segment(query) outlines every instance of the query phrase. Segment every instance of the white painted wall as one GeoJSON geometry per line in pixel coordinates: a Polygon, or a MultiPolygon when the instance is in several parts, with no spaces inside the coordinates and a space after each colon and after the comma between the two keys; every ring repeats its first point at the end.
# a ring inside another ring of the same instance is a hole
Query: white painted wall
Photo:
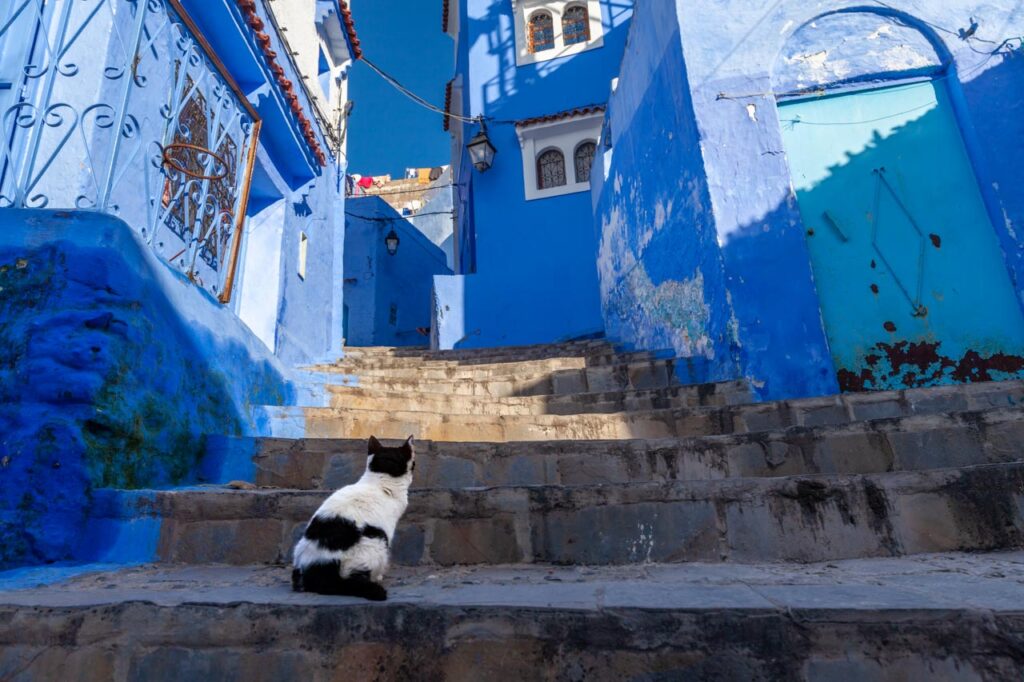
{"type": "Polygon", "coordinates": [[[244,252],[241,261],[242,278],[239,292],[238,315],[253,332],[272,352],[276,352],[276,330],[281,287],[281,251],[285,220],[286,202],[283,198],[247,220],[244,236],[244,252]]]}

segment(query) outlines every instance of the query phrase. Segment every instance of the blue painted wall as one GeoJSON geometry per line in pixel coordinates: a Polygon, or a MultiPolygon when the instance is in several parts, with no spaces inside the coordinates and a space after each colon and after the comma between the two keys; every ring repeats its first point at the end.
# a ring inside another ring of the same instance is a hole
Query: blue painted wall
{"type": "Polygon", "coordinates": [[[372,196],[349,199],[346,216],[345,279],[345,299],[348,310],[347,346],[426,346],[429,338],[417,330],[431,328],[431,289],[435,275],[450,275],[452,270],[447,266],[445,253],[381,198],[372,196]],[[396,255],[387,254],[384,237],[393,229],[401,240],[396,255]]]}
{"type": "Polygon", "coordinates": [[[0,212],[0,446],[0,565],[67,559],[83,531],[94,487],[128,488],[162,486],[197,479],[207,434],[237,435],[259,429],[250,416],[252,405],[293,403],[297,395],[285,368],[229,310],[161,261],[125,222],[97,213],[7,209],[0,212]]]}
{"type": "MultiPolygon", "coordinates": [[[[231,436],[259,434],[266,424],[260,405],[318,404],[324,399],[294,367],[341,355],[344,228],[340,162],[315,120],[311,132],[322,149],[330,151],[322,167],[303,137],[302,126],[261,49],[255,27],[261,20],[285,77],[297,86],[301,81],[261,1],[251,24],[233,0],[182,2],[263,121],[247,217],[263,216],[274,223],[270,238],[243,241],[234,297],[225,305],[166,262],[181,245],[159,234],[150,244],[146,239],[149,213],[160,203],[163,181],[152,145],[163,136],[162,107],[166,106],[176,38],[171,29],[155,35],[128,79],[115,66],[125,60],[123,37],[131,34],[139,3],[111,1],[117,12],[101,12],[64,0],[47,4],[43,23],[69,10],[68,35],[75,36],[61,62],[50,99],[64,115],[45,126],[39,167],[44,169],[24,210],[6,208],[12,197],[0,197],[0,387],[0,565],[100,555],[103,548],[75,545],[113,541],[85,522],[99,487],[142,488],[200,481],[224,481],[251,467],[245,452],[231,449],[231,436]],[[89,205],[111,146],[110,129],[122,138],[124,153],[116,158],[112,198],[102,214],[71,209],[89,205]],[[128,82],[132,83],[124,129],[111,125],[128,82]],[[298,267],[300,232],[309,238],[304,278],[298,267]]],[[[46,77],[26,81],[24,111],[39,103],[46,77]]],[[[314,106],[302,88],[295,87],[297,105],[311,118],[314,106]]],[[[54,64],[40,40],[36,64],[54,64]]],[[[144,4],[158,26],[163,4],[144,4]]],[[[16,145],[29,129],[17,127],[16,145]]],[[[15,178],[9,163],[0,175],[15,178]]]]}
{"type": "MultiPolygon", "coordinates": [[[[461,5],[456,71],[462,77],[465,105],[462,114],[469,116],[485,115],[498,121],[488,126],[490,138],[498,151],[493,168],[481,175],[463,163],[459,174],[461,210],[458,242],[460,249],[460,272],[473,273],[453,285],[461,288],[464,328],[445,337],[445,342],[464,347],[541,343],[602,333],[590,198],[586,192],[530,201],[525,201],[522,159],[513,121],[605,102],[622,55],[633,4],[619,0],[603,0],[604,46],[577,55],[516,67],[512,4],[504,0],[465,0],[461,5]]],[[[476,133],[475,125],[467,125],[462,135],[466,141],[476,133]]],[[[453,303],[438,299],[441,306],[453,303]]]]}
{"type": "Polygon", "coordinates": [[[834,393],[839,388],[822,320],[801,217],[792,190],[774,94],[801,88],[876,86],[897,79],[927,75],[944,77],[952,94],[963,135],[1014,286],[1020,291],[1021,259],[1015,226],[1022,217],[1020,170],[1006,161],[1003,150],[1020,145],[1022,132],[1017,97],[1022,73],[1014,56],[1020,40],[1001,46],[1003,39],[1021,34],[1024,24],[1009,1],[966,7],[963,2],[929,0],[888,3],[894,8],[854,8],[842,1],[755,3],[734,0],[709,7],[679,0],[674,3],[650,3],[639,7],[608,116],[612,148],[604,155],[602,181],[593,183],[596,222],[599,232],[602,305],[609,336],[633,346],[660,346],[667,342],[697,370],[693,378],[749,377],[763,399],[834,393]],[[959,29],[970,31],[972,15],[979,24],[975,37],[960,38],[959,29]]]}

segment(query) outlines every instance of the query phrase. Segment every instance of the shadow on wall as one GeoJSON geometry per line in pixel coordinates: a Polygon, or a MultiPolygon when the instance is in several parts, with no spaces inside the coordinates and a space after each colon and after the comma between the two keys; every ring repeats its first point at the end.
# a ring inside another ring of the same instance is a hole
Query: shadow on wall
{"type": "MultiPolygon", "coordinates": [[[[814,272],[822,314],[841,390],[882,390],[1017,378],[1024,369],[1024,321],[994,230],[977,187],[977,181],[963,145],[944,81],[940,80],[788,104],[779,111],[814,272]]],[[[726,250],[763,249],[756,225],[731,238],[726,250]]],[[[736,300],[753,294],[748,288],[770,285],[756,277],[733,294],[736,300]]]]}
{"type": "MultiPolygon", "coordinates": [[[[565,84],[575,81],[583,83],[593,80],[591,73],[593,67],[590,59],[561,58],[520,66],[516,65],[516,46],[514,28],[510,23],[509,3],[502,0],[492,0],[481,17],[470,17],[468,32],[483,42],[482,47],[493,65],[492,72],[481,85],[484,113],[497,118],[505,116],[523,118],[553,111],[548,103],[563,101],[565,84]],[[547,80],[558,72],[559,78],[547,80]]],[[[616,45],[624,41],[629,19],[633,12],[633,3],[619,0],[601,0],[605,45],[616,45]]],[[[606,98],[608,84],[602,81],[597,98],[587,104],[603,102],[606,98]]]]}
{"type": "Polygon", "coordinates": [[[0,212],[0,452],[0,566],[67,559],[78,550],[95,488],[138,488],[170,485],[195,480],[207,434],[235,435],[250,427],[250,405],[288,403],[293,394],[281,366],[226,308],[156,259],[129,227],[117,219],[95,213],[7,210],[0,212]]]}
{"type": "MultiPolygon", "coordinates": [[[[684,384],[734,379],[738,376],[736,335],[717,238],[688,81],[680,50],[678,25],[664,36],[657,33],[674,22],[674,10],[667,6],[648,5],[633,24],[634,40],[643,40],[645,46],[664,45],[659,61],[645,72],[649,82],[621,80],[608,114],[614,146],[598,157],[592,177],[598,244],[598,266],[604,322],[609,339],[635,350],[671,349],[679,360],[676,371],[684,384]]],[[[636,52],[627,52],[626,68],[633,68],[636,52]]]]}

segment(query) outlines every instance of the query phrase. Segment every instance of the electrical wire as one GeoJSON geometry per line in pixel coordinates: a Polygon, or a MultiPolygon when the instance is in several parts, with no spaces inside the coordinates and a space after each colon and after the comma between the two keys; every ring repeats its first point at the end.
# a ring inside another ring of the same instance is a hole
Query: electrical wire
{"type": "Polygon", "coordinates": [[[393,77],[364,56],[361,61],[393,87],[405,96],[415,103],[429,110],[442,115],[448,118],[464,122],[470,122],[479,123],[483,117],[467,117],[451,113],[431,103],[422,97],[413,92],[394,77],[393,77]]]}

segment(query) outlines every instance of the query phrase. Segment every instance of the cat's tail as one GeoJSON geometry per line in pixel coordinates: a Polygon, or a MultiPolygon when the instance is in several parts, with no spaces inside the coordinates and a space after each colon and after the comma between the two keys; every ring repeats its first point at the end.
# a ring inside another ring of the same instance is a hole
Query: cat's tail
{"type": "Polygon", "coordinates": [[[292,579],[293,590],[300,592],[310,592],[327,595],[356,597],[374,601],[384,601],[388,598],[386,589],[381,585],[372,581],[368,572],[353,573],[346,578],[342,578],[338,561],[324,564],[313,564],[302,570],[293,568],[292,579]]]}

